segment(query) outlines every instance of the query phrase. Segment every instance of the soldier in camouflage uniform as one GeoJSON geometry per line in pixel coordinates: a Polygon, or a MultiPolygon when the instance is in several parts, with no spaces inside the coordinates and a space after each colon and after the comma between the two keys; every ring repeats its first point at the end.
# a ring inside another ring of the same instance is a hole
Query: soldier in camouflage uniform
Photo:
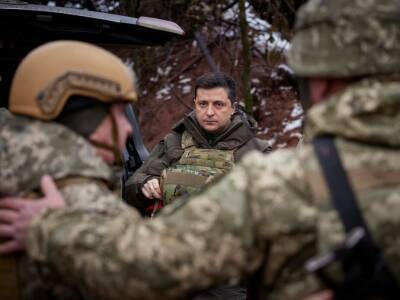
{"type": "MultiPolygon", "coordinates": [[[[320,283],[303,269],[304,262],[316,253],[325,251],[344,239],[343,226],[329,200],[329,194],[312,146],[306,142],[301,149],[284,150],[265,156],[256,152],[248,155],[226,176],[189,201],[180,201],[168,207],[153,221],[146,221],[131,211],[125,211],[117,220],[104,215],[71,208],[49,210],[34,222],[30,229],[27,250],[36,261],[47,264],[82,290],[90,290],[111,299],[183,299],[193,291],[245,277],[262,268],[257,287],[263,299],[298,299],[321,288],[320,283]]],[[[400,59],[399,2],[394,0],[349,1],[345,0],[311,0],[299,11],[293,44],[289,54],[290,65],[306,82],[311,107],[306,116],[306,137],[308,141],[325,134],[333,135],[344,166],[349,177],[360,206],[374,238],[396,278],[400,278],[400,241],[398,235],[400,228],[400,122],[400,59]]]]}
{"type": "MultiPolygon", "coordinates": [[[[11,88],[9,106],[11,113],[3,109],[0,113],[0,195],[22,195],[34,198],[39,197],[39,180],[45,174],[52,176],[65,199],[67,206],[82,209],[89,209],[113,218],[125,209],[118,197],[112,193],[113,173],[110,167],[119,157],[127,136],[132,133],[132,129],[124,114],[124,103],[136,101],[136,94],[132,73],[119,59],[107,51],[85,43],[60,41],[47,44],[31,52],[21,63],[16,72],[11,88]]],[[[56,278],[46,276],[49,270],[35,263],[26,256],[0,258],[0,299],[16,299],[16,284],[18,287],[19,299],[81,299],[80,293],[64,284],[56,278]],[[15,283],[15,272],[18,278],[15,283]]]]}

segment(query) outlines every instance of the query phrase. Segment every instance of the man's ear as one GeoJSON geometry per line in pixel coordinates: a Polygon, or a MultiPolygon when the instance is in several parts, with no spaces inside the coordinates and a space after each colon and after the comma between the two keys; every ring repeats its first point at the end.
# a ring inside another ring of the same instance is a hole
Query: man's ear
{"type": "Polygon", "coordinates": [[[312,104],[317,104],[321,102],[330,95],[330,84],[328,79],[316,77],[317,78],[311,78],[309,81],[309,85],[310,99],[312,104]]]}

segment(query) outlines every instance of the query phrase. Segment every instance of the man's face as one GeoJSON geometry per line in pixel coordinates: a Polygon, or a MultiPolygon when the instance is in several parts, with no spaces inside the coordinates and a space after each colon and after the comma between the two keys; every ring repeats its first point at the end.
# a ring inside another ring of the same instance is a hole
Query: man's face
{"type": "Polygon", "coordinates": [[[132,126],[127,117],[125,111],[125,104],[119,103],[117,104],[113,104],[111,110],[111,111],[114,116],[118,133],[118,147],[121,153],[122,153],[125,147],[128,137],[132,135],[133,134],[133,130],[132,126]]]}
{"type": "Polygon", "coordinates": [[[98,153],[107,163],[112,164],[116,159],[113,150],[116,146],[121,154],[125,147],[126,142],[128,137],[132,135],[133,129],[125,113],[125,104],[120,103],[116,103],[111,105],[110,113],[102,122],[95,131],[95,132],[90,135],[89,140],[98,144],[104,145],[104,147],[96,147],[98,153]],[[114,141],[113,132],[113,120],[115,121],[115,125],[117,132],[117,139],[118,140],[114,141]]]}
{"type": "Polygon", "coordinates": [[[195,101],[195,112],[196,118],[202,128],[206,131],[211,133],[216,132],[226,127],[230,122],[230,118],[234,111],[232,104],[228,97],[227,89],[220,87],[209,89],[198,88],[196,92],[195,101]]]}

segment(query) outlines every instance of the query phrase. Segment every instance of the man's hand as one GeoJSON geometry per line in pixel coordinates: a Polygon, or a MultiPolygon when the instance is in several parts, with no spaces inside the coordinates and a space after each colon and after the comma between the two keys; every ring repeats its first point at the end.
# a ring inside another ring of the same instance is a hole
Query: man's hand
{"type": "Polygon", "coordinates": [[[159,183],[159,180],[155,178],[152,179],[146,182],[142,188],[142,192],[145,196],[146,198],[151,199],[161,199],[162,197],[161,191],[159,183]]]}
{"type": "Polygon", "coordinates": [[[33,219],[48,208],[55,208],[64,207],[65,203],[63,198],[54,182],[50,176],[45,175],[41,179],[41,187],[44,197],[39,199],[32,200],[16,197],[7,197],[0,199],[0,240],[4,240],[0,244],[0,254],[7,254],[26,249],[25,248],[27,237],[33,219]]]}

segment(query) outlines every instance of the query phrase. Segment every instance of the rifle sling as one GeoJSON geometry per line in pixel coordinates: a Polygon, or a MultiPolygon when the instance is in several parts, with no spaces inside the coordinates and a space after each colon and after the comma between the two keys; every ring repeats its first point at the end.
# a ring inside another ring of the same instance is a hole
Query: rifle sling
{"type": "Polygon", "coordinates": [[[355,196],[351,187],[337,150],[335,146],[333,137],[327,136],[317,137],[313,142],[314,149],[324,175],[330,194],[331,201],[334,207],[337,211],[347,234],[356,227],[360,227],[364,228],[366,235],[366,242],[370,245],[377,262],[381,265],[380,274],[385,277],[386,288],[390,289],[398,297],[400,294],[399,286],[395,278],[384,260],[381,250],[376,245],[371,235],[358,204],[355,196]]]}

